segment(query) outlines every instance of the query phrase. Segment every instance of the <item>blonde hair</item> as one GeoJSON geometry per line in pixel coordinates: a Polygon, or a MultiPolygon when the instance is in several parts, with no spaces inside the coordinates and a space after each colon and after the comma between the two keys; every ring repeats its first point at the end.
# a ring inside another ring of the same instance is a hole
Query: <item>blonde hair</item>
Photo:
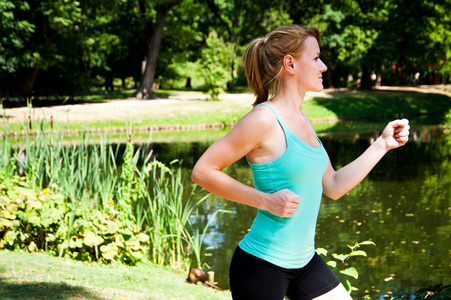
{"type": "Polygon", "coordinates": [[[274,96],[279,92],[283,67],[283,58],[289,54],[296,58],[300,56],[304,47],[305,40],[309,37],[314,37],[320,44],[320,36],[317,28],[307,28],[296,25],[285,25],[269,33],[266,37],[254,39],[248,46],[243,57],[243,66],[245,71],[249,86],[254,92],[256,96],[256,100],[253,106],[268,100],[270,93],[274,96]]]}

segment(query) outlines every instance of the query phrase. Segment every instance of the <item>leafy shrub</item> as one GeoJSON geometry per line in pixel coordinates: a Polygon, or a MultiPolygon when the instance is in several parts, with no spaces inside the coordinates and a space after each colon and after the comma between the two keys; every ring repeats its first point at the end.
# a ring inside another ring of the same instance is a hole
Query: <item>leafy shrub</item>
{"type": "Polygon", "coordinates": [[[445,116],[445,125],[444,123],[445,131],[446,129],[448,134],[450,130],[451,132],[451,109],[450,112],[449,110],[445,116]]]}
{"type": "MultiPolygon", "coordinates": [[[[64,131],[53,128],[51,134],[41,131],[32,138],[26,126],[25,144],[18,146],[7,135],[3,136],[0,146],[0,249],[27,251],[45,251],[54,255],[67,256],[86,261],[100,260],[105,262],[118,261],[133,264],[147,256],[153,263],[188,269],[194,252],[199,264],[203,236],[191,225],[191,219],[200,204],[207,199],[208,195],[198,193],[196,184],[191,190],[186,190],[180,162],[175,159],[169,167],[153,158],[148,144],[136,149],[129,134],[123,153],[119,144],[114,145],[109,143],[105,134],[101,135],[98,143],[90,132],[84,131],[79,135],[81,139],[70,145],[64,145],[64,131]]],[[[39,128],[46,128],[44,120],[39,128]]]]}
{"type": "Polygon", "coordinates": [[[149,250],[149,236],[136,230],[132,224],[126,220],[119,221],[117,217],[120,213],[114,209],[114,203],[111,199],[108,213],[94,209],[84,211],[80,202],[68,203],[56,186],[36,192],[29,188],[25,177],[15,176],[11,179],[5,178],[0,174],[1,183],[0,188],[0,249],[35,251],[43,250],[55,255],[61,255],[66,254],[72,258],[91,261],[100,259],[106,262],[119,261],[133,264],[142,259],[149,250]]]}

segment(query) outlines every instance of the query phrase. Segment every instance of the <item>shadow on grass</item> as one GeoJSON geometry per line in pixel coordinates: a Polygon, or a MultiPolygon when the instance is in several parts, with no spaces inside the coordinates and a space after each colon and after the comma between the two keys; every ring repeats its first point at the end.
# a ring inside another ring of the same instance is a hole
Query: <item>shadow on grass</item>
{"type": "Polygon", "coordinates": [[[102,299],[95,295],[94,295],[89,291],[82,287],[69,285],[63,282],[59,283],[39,282],[27,283],[29,282],[17,283],[11,283],[5,282],[3,278],[0,278],[0,298],[3,299],[102,299]]]}
{"type": "Polygon", "coordinates": [[[339,91],[330,93],[331,98],[314,98],[315,103],[335,113],[340,119],[347,119],[362,118],[364,119],[392,117],[399,117],[419,115],[429,115],[440,114],[444,117],[445,113],[451,109],[451,98],[447,95],[431,93],[426,93],[399,91],[384,91],[373,90],[369,91],[349,91],[343,92],[339,91]]]}
{"type": "MultiPolygon", "coordinates": [[[[102,103],[111,100],[134,98],[134,90],[124,90],[118,89],[114,91],[98,91],[83,93],[76,93],[68,95],[51,94],[47,95],[39,95],[33,96],[32,103],[33,107],[44,107],[68,105],[88,103],[102,103]]],[[[8,97],[0,95],[0,102],[2,102],[3,108],[9,108],[26,107],[29,100],[29,98],[21,97],[8,97]]]]}
{"type": "MultiPolygon", "coordinates": [[[[55,94],[49,95],[33,96],[33,99],[32,103],[33,107],[44,107],[59,106],[79,104],[90,103],[103,103],[112,100],[119,100],[134,99],[136,95],[136,90],[126,90],[118,89],[113,91],[100,91],[84,93],[78,93],[70,95],[61,95],[55,94]]],[[[27,107],[27,104],[30,98],[20,97],[7,97],[0,95],[0,102],[3,106],[3,108],[12,108],[27,107]]],[[[197,91],[199,90],[185,89],[174,89],[172,90],[154,90],[153,93],[154,98],[146,100],[152,100],[156,98],[161,99],[167,99],[175,91],[197,91]]]]}

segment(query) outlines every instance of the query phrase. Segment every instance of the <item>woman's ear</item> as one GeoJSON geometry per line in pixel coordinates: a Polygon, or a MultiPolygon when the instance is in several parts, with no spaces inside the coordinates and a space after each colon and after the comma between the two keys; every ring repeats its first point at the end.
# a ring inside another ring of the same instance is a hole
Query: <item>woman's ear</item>
{"type": "Polygon", "coordinates": [[[283,66],[286,71],[291,74],[294,74],[294,60],[293,56],[288,54],[289,55],[285,55],[283,59],[283,66]]]}

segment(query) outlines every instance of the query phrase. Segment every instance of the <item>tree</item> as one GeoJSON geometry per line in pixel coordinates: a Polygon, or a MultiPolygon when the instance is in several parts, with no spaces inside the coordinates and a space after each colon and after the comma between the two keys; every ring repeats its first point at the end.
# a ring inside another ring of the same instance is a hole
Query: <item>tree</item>
{"type": "Polygon", "coordinates": [[[263,36],[278,26],[291,23],[318,27],[321,33],[322,57],[329,69],[325,76],[325,86],[346,86],[348,75],[362,76],[362,87],[370,87],[369,75],[372,70],[381,75],[384,84],[410,84],[414,73],[419,72],[423,83],[440,83],[442,79],[451,80],[451,70],[449,59],[451,55],[451,24],[448,12],[451,8],[451,0],[370,0],[302,0],[273,1],[215,0],[79,0],[75,1],[59,0],[0,0],[0,94],[28,96],[53,93],[60,94],[86,90],[102,78],[107,89],[113,89],[113,78],[121,78],[124,83],[125,78],[131,76],[140,83],[137,96],[143,99],[153,98],[152,84],[156,81],[162,86],[170,87],[173,81],[189,74],[183,68],[191,64],[202,65],[201,55],[211,33],[216,32],[222,39],[232,58],[224,68],[229,75],[228,88],[232,88],[238,82],[245,83],[241,65],[241,57],[245,47],[252,39],[263,36]]]}
{"type": "MultiPolygon", "coordinates": [[[[156,12],[155,24],[154,22],[152,32],[148,45],[148,51],[147,56],[145,61],[145,65],[144,72],[141,79],[140,85],[137,92],[136,97],[142,99],[149,99],[153,98],[152,87],[155,76],[155,72],[156,68],[157,60],[162,38],[167,14],[173,7],[181,3],[184,0],[174,0],[172,1],[158,1],[155,5],[154,9],[156,12]]],[[[141,2],[145,0],[139,0],[141,4],[141,9],[144,9],[145,5],[141,2]]]]}
{"type": "Polygon", "coordinates": [[[112,0],[106,0],[90,2],[90,0],[85,0],[82,4],[84,19],[80,33],[80,37],[82,45],[81,49],[84,66],[92,81],[99,74],[104,80],[105,89],[114,89],[113,82],[113,78],[121,78],[123,87],[125,87],[125,78],[130,77],[135,78],[135,82],[139,80],[141,75],[141,65],[142,57],[146,54],[143,50],[144,28],[145,23],[152,17],[137,13],[137,2],[132,1],[112,0]]]}
{"type": "Polygon", "coordinates": [[[231,47],[225,44],[222,38],[218,37],[217,33],[213,31],[210,34],[207,40],[207,47],[202,50],[202,67],[203,76],[205,79],[206,86],[208,90],[207,92],[211,97],[212,100],[218,100],[218,96],[224,89],[231,78],[228,68],[231,64],[233,51],[232,51],[231,47]]]}
{"type": "Polygon", "coordinates": [[[375,40],[375,48],[370,54],[370,58],[376,61],[376,64],[382,66],[391,84],[400,84],[405,85],[410,84],[413,76],[417,71],[423,74],[423,81],[428,84],[438,84],[438,72],[449,59],[451,42],[450,40],[451,24],[449,20],[449,12],[451,8],[451,1],[447,0],[437,1],[417,1],[392,1],[389,7],[387,20],[383,25],[378,36],[375,40]],[[381,52],[385,55],[383,59],[381,52]]]}
{"type": "Polygon", "coordinates": [[[182,79],[187,83],[191,83],[190,79],[197,75],[197,70],[200,64],[196,63],[200,57],[208,35],[208,29],[205,25],[206,12],[204,7],[197,0],[184,0],[182,3],[174,7],[167,15],[164,35],[161,44],[161,49],[158,56],[158,61],[156,69],[156,77],[154,81],[161,88],[170,88],[177,80],[182,79]]]}
{"type": "Polygon", "coordinates": [[[74,26],[82,19],[78,1],[48,0],[39,1],[35,0],[22,1],[12,0],[1,2],[0,9],[3,17],[1,22],[2,30],[2,43],[0,47],[6,49],[1,60],[3,77],[15,78],[8,82],[9,88],[19,94],[30,96],[38,74],[42,69],[46,69],[59,63],[66,63],[72,57],[62,55],[60,49],[65,47],[69,44],[74,46],[74,26]],[[3,72],[10,73],[9,77],[3,72]]]}
{"type": "Polygon", "coordinates": [[[224,43],[231,46],[230,50],[232,57],[227,68],[231,78],[227,84],[228,88],[233,88],[237,80],[237,76],[244,76],[241,65],[241,57],[247,44],[254,39],[265,35],[270,31],[281,25],[292,23],[286,10],[287,9],[282,2],[264,0],[260,1],[226,0],[203,0],[199,2],[206,7],[206,16],[204,26],[208,29],[207,36],[214,31],[223,39],[224,43]]]}
{"type": "Polygon", "coordinates": [[[27,12],[31,9],[27,2],[17,3],[14,1],[3,0],[5,1],[0,2],[0,49],[0,70],[9,73],[14,73],[20,64],[18,57],[13,54],[18,51],[22,51],[25,46],[26,41],[31,37],[35,29],[34,25],[29,23],[28,20],[19,19],[15,17],[15,13],[27,12]]]}

